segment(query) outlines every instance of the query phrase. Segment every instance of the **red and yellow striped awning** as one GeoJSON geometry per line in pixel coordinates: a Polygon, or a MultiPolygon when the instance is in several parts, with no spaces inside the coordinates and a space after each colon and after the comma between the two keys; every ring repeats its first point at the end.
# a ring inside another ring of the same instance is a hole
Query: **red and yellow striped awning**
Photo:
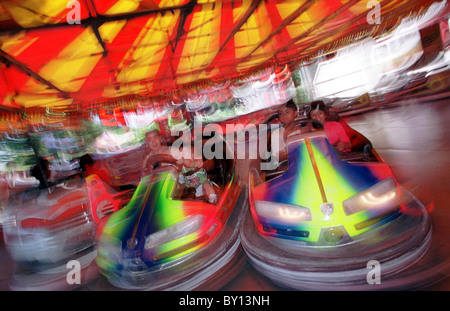
{"type": "Polygon", "coordinates": [[[335,48],[349,40],[370,35],[378,35],[399,22],[400,18],[419,13],[435,1],[414,0],[406,1],[385,0],[380,2],[382,24],[370,24],[366,18],[374,8],[366,1],[322,0],[316,1],[294,0],[196,0],[77,0],[14,0],[0,2],[0,107],[11,109],[26,109],[36,107],[53,108],[80,107],[87,103],[106,101],[126,96],[153,96],[175,92],[187,86],[205,81],[218,83],[244,75],[268,66],[298,62],[335,48]]]}

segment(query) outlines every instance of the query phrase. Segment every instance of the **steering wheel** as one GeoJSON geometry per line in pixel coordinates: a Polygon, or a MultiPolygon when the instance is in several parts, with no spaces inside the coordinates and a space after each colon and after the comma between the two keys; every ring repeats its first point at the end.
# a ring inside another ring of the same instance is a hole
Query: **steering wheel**
{"type": "Polygon", "coordinates": [[[169,154],[152,154],[154,155],[149,155],[144,159],[143,166],[143,176],[155,173],[155,172],[159,172],[176,169],[178,170],[179,169],[177,165],[176,164],[176,159],[169,154]],[[155,167],[156,166],[159,162],[159,165],[155,167]]]}

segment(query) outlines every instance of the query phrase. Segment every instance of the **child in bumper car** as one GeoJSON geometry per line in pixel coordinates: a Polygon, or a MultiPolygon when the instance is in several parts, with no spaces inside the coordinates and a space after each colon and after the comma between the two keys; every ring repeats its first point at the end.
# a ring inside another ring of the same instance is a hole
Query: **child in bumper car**
{"type": "Polygon", "coordinates": [[[217,195],[211,181],[209,180],[206,166],[209,164],[203,160],[201,153],[197,156],[195,150],[195,146],[190,145],[191,135],[185,134],[182,138],[185,144],[183,146],[182,157],[178,159],[176,163],[180,168],[179,182],[188,188],[195,188],[195,197],[200,197],[204,196],[208,202],[212,204],[217,202],[217,195]]]}
{"type": "Polygon", "coordinates": [[[142,170],[144,176],[166,170],[175,163],[176,160],[171,156],[170,149],[160,132],[159,127],[155,127],[155,128],[147,133],[145,139],[145,149],[147,154],[144,159],[143,164],[142,170]]]}
{"type": "Polygon", "coordinates": [[[302,133],[303,131],[300,126],[296,125],[296,119],[298,116],[298,109],[296,105],[293,101],[294,100],[290,100],[278,109],[278,117],[281,123],[281,126],[273,130],[271,136],[272,139],[278,139],[278,144],[272,142],[271,147],[271,151],[272,155],[278,156],[278,160],[281,162],[287,159],[287,147],[286,143],[289,136],[290,137],[302,133]]]}
{"type": "Polygon", "coordinates": [[[310,110],[307,116],[314,121],[318,122],[320,126],[322,126],[324,130],[331,145],[332,145],[339,151],[343,153],[351,152],[351,143],[350,139],[347,135],[342,125],[338,122],[333,120],[330,116],[330,112],[328,108],[323,101],[313,101],[310,106],[310,110]]]}

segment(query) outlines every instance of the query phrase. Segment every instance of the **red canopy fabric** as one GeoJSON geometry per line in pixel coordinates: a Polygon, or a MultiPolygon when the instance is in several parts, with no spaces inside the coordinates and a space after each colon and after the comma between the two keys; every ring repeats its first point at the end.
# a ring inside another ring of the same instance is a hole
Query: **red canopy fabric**
{"type": "Polygon", "coordinates": [[[21,109],[42,108],[65,109],[102,102],[127,96],[172,96],[182,89],[199,83],[218,84],[235,79],[270,66],[288,64],[292,66],[355,40],[378,35],[394,26],[404,16],[420,13],[435,1],[403,1],[387,0],[379,2],[381,9],[381,24],[370,24],[367,19],[375,7],[367,5],[368,1],[321,0],[317,1],[245,0],[240,1],[186,0],[163,1],[159,0],[81,0],[77,1],[57,0],[17,0],[0,2],[0,105],[5,109],[21,109]]]}

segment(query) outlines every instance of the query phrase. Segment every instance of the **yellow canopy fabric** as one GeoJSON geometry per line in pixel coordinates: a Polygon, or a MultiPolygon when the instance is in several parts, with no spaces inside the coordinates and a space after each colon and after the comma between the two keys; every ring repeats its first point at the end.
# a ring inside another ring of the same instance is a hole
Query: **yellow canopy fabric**
{"type": "Polygon", "coordinates": [[[366,18],[374,8],[367,5],[368,1],[320,0],[316,1],[296,0],[224,0],[220,1],[210,0],[78,0],[17,0],[0,2],[0,105],[9,109],[41,107],[61,108],[92,102],[99,102],[130,95],[151,96],[170,94],[192,84],[208,82],[221,83],[267,66],[297,63],[329,49],[334,43],[356,34],[378,35],[388,27],[393,27],[402,17],[420,12],[436,1],[400,1],[390,0],[380,1],[382,24],[370,24],[366,18]]]}

